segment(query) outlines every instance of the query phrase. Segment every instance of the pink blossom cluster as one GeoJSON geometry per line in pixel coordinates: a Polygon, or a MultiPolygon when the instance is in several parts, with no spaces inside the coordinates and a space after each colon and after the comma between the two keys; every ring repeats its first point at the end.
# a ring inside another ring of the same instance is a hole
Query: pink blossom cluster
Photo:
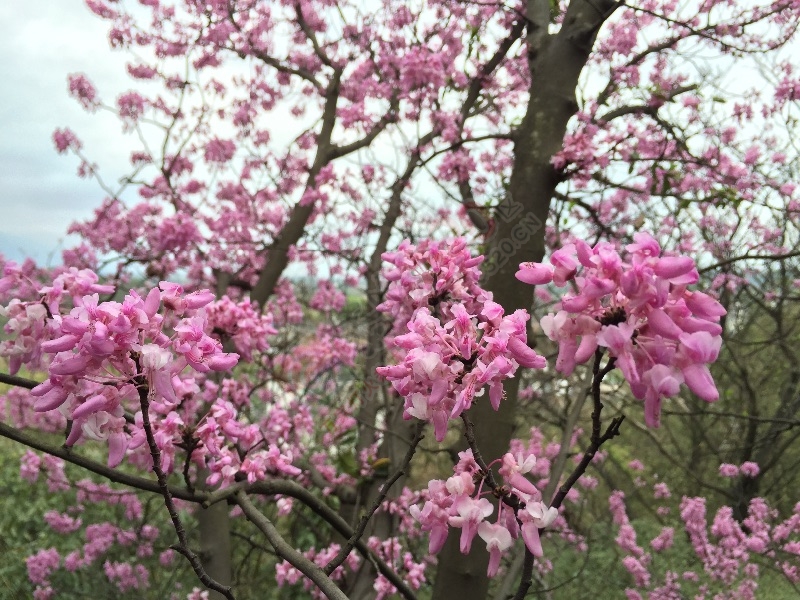
{"type": "Polygon", "coordinates": [[[82,149],[82,143],[75,133],[71,129],[64,127],[66,128],[57,128],[54,132],[52,137],[56,150],[59,154],[64,154],[70,149],[76,152],[82,149]]]}
{"type": "MultiPolygon", "coordinates": [[[[139,543],[136,555],[140,558],[152,555],[152,544],[158,536],[158,531],[154,526],[146,525],[132,529],[123,529],[109,522],[92,524],[86,527],[84,533],[86,541],[81,550],[74,550],[63,556],[63,568],[69,572],[90,569],[116,545],[127,547],[139,543]]],[[[115,583],[122,592],[132,589],[143,589],[148,587],[150,571],[142,564],[118,563],[105,560],[104,570],[109,580],[115,583]]],[[[48,585],[47,578],[51,573],[62,565],[62,560],[54,548],[47,551],[42,551],[27,558],[27,562],[30,581],[40,587],[44,588],[48,585]]],[[[69,534],[73,528],[58,531],[63,534],[69,534]]],[[[39,594],[43,597],[47,597],[44,590],[39,594]]],[[[66,515],[59,515],[58,519],[63,519],[66,515]]]]}
{"type": "Polygon", "coordinates": [[[79,518],[75,518],[66,513],[60,513],[51,509],[44,514],[44,521],[55,531],[61,534],[66,534],[75,531],[81,527],[83,521],[79,518]]]}
{"type": "Polygon", "coordinates": [[[43,413],[35,411],[31,402],[31,397],[29,391],[23,388],[11,388],[4,394],[3,399],[0,403],[0,420],[19,429],[29,428],[50,433],[64,433],[67,424],[67,420],[64,415],[57,411],[52,411],[43,413]]]}
{"type": "Polygon", "coordinates": [[[265,353],[269,348],[268,338],[278,333],[273,326],[273,319],[270,312],[259,312],[252,302],[246,300],[235,302],[225,295],[217,301],[210,304],[206,309],[206,316],[210,329],[225,339],[233,340],[236,350],[243,359],[248,362],[252,361],[253,352],[265,353]]]}
{"type": "MultiPolygon", "coordinates": [[[[800,503],[795,506],[792,514],[781,521],[776,510],[770,508],[763,498],[753,498],[749,503],[747,514],[740,522],[735,518],[731,507],[723,506],[717,510],[711,523],[707,522],[707,499],[700,497],[683,497],[680,501],[680,517],[684,532],[683,536],[690,546],[698,563],[696,568],[680,574],[668,571],[660,583],[655,571],[652,556],[637,544],[636,532],[627,517],[623,492],[618,490],[611,493],[609,502],[614,522],[619,528],[615,542],[625,554],[621,562],[633,578],[634,586],[626,590],[626,596],[631,600],[653,599],[664,600],[690,595],[691,588],[697,591],[696,598],[717,598],[721,600],[754,600],[759,576],[762,565],[781,574],[792,584],[800,583],[800,570],[797,559],[800,554],[800,503]]],[[[676,528],[665,525],[649,543],[653,551],[659,553],[668,552],[676,543],[676,528]]],[[[661,482],[654,484],[654,498],[667,501],[671,496],[667,487],[661,482]]],[[[658,511],[664,516],[668,511],[658,511]]]]}
{"type": "Polygon", "coordinates": [[[479,258],[471,258],[461,239],[448,244],[422,243],[419,248],[404,242],[398,252],[384,254],[395,266],[385,274],[391,283],[384,303],[378,308],[395,316],[396,324],[406,318],[407,333],[391,337],[388,344],[403,355],[401,364],[377,368],[378,374],[387,379],[404,399],[405,416],[432,422],[437,441],[442,441],[446,434],[449,420],[469,409],[475,399],[483,395],[487,386],[490,403],[496,411],[504,395],[503,380],[513,378],[519,366],[540,369],[546,367],[546,360],[527,345],[526,323],[530,317],[524,309],[505,316],[503,307],[492,301],[491,294],[484,291],[477,284],[479,258]]]}
{"type": "MultiPolygon", "coordinates": [[[[310,579],[304,577],[300,570],[293,566],[289,562],[284,560],[275,564],[276,578],[276,583],[280,587],[302,584],[304,590],[308,591],[312,597],[318,600],[322,600],[326,597],[313,583],[310,579]]],[[[302,553],[306,558],[312,561],[320,567],[323,567],[339,553],[341,546],[335,542],[326,547],[319,549],[312,548],[302,553]]],[[[332,581],[343,581],[347,569],[354,570],[359,566],[361,560],[357,553],[351,553],[343,564],[336,568],[330,575],[332,581]]]]}
{"type": "Polygon", "coordinates": [[[343,337],[339,328],[321,323],[313,333],[313,337],[309,337],[296,345],[291,352],[276,357],[275,365],[298,382],[302,378],[312,379],[321,373],[343,365],[350,366],[354,364],[357,354],[357,346],[354,342],[343,337]]]}
{"type": "Polygon", "coordinates": [[[450,307],[454,318],[444,324],[426,308],[417,309],[408,325],[409,333],[394,337],[393,346],[407,352],[399,365],[379,367],[377,372],[391,382],[394,388],[405,400],[405,415],[433,423],[436,440],[442,441],[446,434],[449,420],[469,409],[476,398],[482,396],[488,386],[490,404],[497,411],[504,394],[502,381],[514,377],[519,366],[542,369],[547,362],[526,345],[526,323],[529,317],[525,311],[519,310],[505,317],[501,305],[488,301],[479,314],[469,314],[461,303],[450,307]]]}
{"type": "Polygon", "coordinates": [[[481,300],[487,298],[487,294],[479,285],[481,273],[478,267],[483,261],[483,256],[473,257],[463,237],[441,241],[424,240],[415,245],[407,240],[402,241],[396,251],[383,253],[382,259],[392,265],[383,269],[383,275],[390,283],[383,303],[376,308],[394,318],[394,330],[401,333],[417,310],[424,307],[433,308],[445,319],[452,318],[449,307],[461,303],[469,314],[480,312],[481,300]]]}
{"type": "Polygon", "coordinates": [[[38,586],[49,587],[49,577],[52,572],[59,568],[61,562],[61,558],[58,552],[55,548],[41,550],[35,554],[26,559],[26,564],[30,581],[38,586]]]}
{"type": "Polygon", "coordinates": [[[205,456],[210,474],[207,479],[207,484],[213,486],[221,484],[228,485],[234,482],[236,476],[241,473],[250,483],[265,479],[267,474],[281,473],[285,475],[296,476],[300,474],[301,470],[292,465],[293,456],[291,452],[284,452],[275,444],[269,444],[262,448],[264,440],[257,424],[245,424],[238,420],[238,413],[231,403],[218,400],[212,407],[209,413],[197,429],[197,435],[202,444],[202,449],[196,451],[197,456],[205,456]]]}
{"type": "Polygon", "coordinates": [[[517,505],[499,502],[497,520],[493,523],[487,520],[495,510],[493,504],[485,496],[491,492],[484,489],[484,475],[475,461],[471,449],[459,454],[460,459],[454,469],[454,475],[446,480],[433,480],[429,482],[423,506],[411,506],[410,513],[430,535],[429,552],[436,555],[445,543],[450,527],[461,528],[460,549],[463,554],[469,553],[476,534],[485,542],[490,555],[488,574],[491,578],[497,573],[502,556],[512,547],[513,541],[521,535],[526,547],[534,556],[543,557],[543,552],[538,531],[552,524],[558,515],[558,511],[542,503],[540,491],[525,477],[535,466],[536,458],[534,454],[503,455],[499,472],[508,487],[507,498],[513,498],[517,505]]]}
{"type": "Polygon", "coordinates": [[[0,356],[7,358],[11,374],[16,374],[24,363],[36,367],[41,363],[42,353],[39,340],[46,335],[46,323],[47,309],[42,303],[26,303],[15,299],[5,306],[0,306],[0,316],[7,318],[4,330],[11,338],[0,342],[0,356]]]}
{"type": "MultiPolygon", "coordinates": [[[[375,552],[400,575],[412,590],[419,590],[426,581],[426,561],[417,561],[412,553],[406,550],[397,537],[389,537],[383,540],[372,535],[367,541],[368,547],[375,552]]],[[[392,597],[397,593],[397,589],[383,574],[379,574],[372,585],[376,593],[375,600],[384,600],[392,597]]]]}
{"type": "Polygon", "coordinates": [[[553,284],[558,287],[574,286],[574,290],[563,295],[557,313],[545,316],[540,322],[545,334],[560,346],[556,367],[559,372],[569,376],[577,365],[588,361],[598,348],[605,348],[616,361],[636,398],[644,399],[646,424],[653,427],[659,426],[661,398],[676,396],[682,383],[702,399],[711,402],[718,399],[718,393],[707,365],[717,359],[721,345],[719,318],[727,312],[717,300],[701,292],[688,290],[687,286],[697,282],[699,277],[692,258],[681,256],[662,256],[659,244],[648,234],[639,232],[634,237],[635,242],[626,246],[627,256],[624,261],[613,244],[602,242],[592,247],[580,240],[566,245],[551,254],[549,266],[543,263],[522,263],[516,275],[517,279],[533,285],[553,284]]]}
{"type": "Polygon", "coordinates": [[[143,590],[149,588],[149,571],[142,564],[133,566],[129,563],[121,562],[112,562],[107,560],[103,565],[103,569],[108,579],[115,584],[121,593],[124,593],[131,590],[143,590]]]}
{"type": "Polygon", "coordinates": [[[221,343],[207,334],[207,317],[202,309],[214,299],[208,291],[185,294],[180,285],[164,282],[144,297],[132,290],[122,302],[100,301],[98,293],[113,293],[113,287],[98,284],[97,274],[71,269],[58,276],[51,285],[40,289],[42,300],[37,302],[12,301],[3,311],[10,317],[5,329],[13,337],[0,347],[0,354],[8,358],[13,374],[24,364],[34,368],[40,365],[42,353],[49,355],[48,379],[31,391],[36,412],[58,410],[73,422],[66,444],[70,446],[83,439],[103,440],[109,444],[109,466],[117,466],[124,457],[130,437],[125,417],[126,406],[138,406],[141,393],[147,393],[150,400],[173,405],[178,402],[172,380],[187,366],[200,373],[229,370],[238,362],[238,354],[223,352],[221,343]],[[71,297],[74,307],[65,315],[59,311],[65,297],[71,297]],[[171,321],[173,334],[167,335],[167,326],[171,321]],[[163,302],[165,316],[159,313],[163,302]]]}
{"type": "Polygon", "coordinates": [[[626,512],[624,501],[624,493],[616,489],[609,497],[609,505],[614,523],[620,528],[615,541],[620,548],[627,553],[622,562],[624,567],[633,577],[637,587],[646,587],[650,585],[650,577],[649,567],[651,560],[651,555],[647,553],[638,545],[636,532],[630,522],[626,512]]]}
{"type": "Polygon", "coordinates": [[[97,97],[97,90],[88,78],[82,74],[78,73],[68,75],[68,83],[70,95],[80,102],[84,109],[91,111],[95,110],[99,105],[99,100],[97,97]]]}
{"type": "Polygon", "coordinates": [[[35,261],[29,258],[20,264],[12,260],[7,260],[0,252],[0,272],[2,275],[0,278],[0,300],[6,300],[8,295],[13,293],[18,298],[29,298],[38,291],[40,285],[37,281],[38,277],[44,275],[45,272],[36,265],[35,261]]]}
{"type": "Polygon", "coordinates": [[[34,598],[46,598],[55,597],[49,586],[50,575],[60,568],[69,573],[80,571],[96,571],[100,563],[105,563],[105,574],[123,591],[130,589],[141,589],[147,586],[150,574],[145,566],[133,562],[129,564],[110,561],[111,554],[117,547],[140,559],[154,555],[154,547],[159,537],[159,529],[143,520],[145,516],[141,500],[134,492],[114,490],[109,483],[96,483],[87,478],[76,481],[68,481],[63,471],[63,461],[48,455],[41,459],[30,450],[23,455],[21,462],[28,480],[38,478],[40,468],[48,471],[50,479],[56,478],[61,482],[57,488],[51,486],[51,492],[61,492],[72,505],[63,513],[52,510],[45,513],[43,519],[53,532],[75,539],[75,532],[82,530],[83,544],[76,547],[74,543],[69,544],[70,549],[60,553],[54,548],[31,555],[27,560],[30,581],[37,586],[34,598]],[[118,506],[124,510],[115,512],[130,523],[128,527],[106,521],[84,524],[84,517],[90,518],[91,513],[86,507],[99,504],[118,506]]]}
{"type": "Polygon", "coordinates": [[[751,461],[747,461],[738,466],[728,463],[722,463],[719,468],[719,474],[724,477],[732,478],[741,475],[746,478],[753,478],[757,477],[760,471],[760,466],[756,463],[751,461]]]}
{"type": "Polygon", "coordinates": [[[36,483],[41,472],[44,471],[46,475],[47,485],[50,492],[62,491],[70,489],[70,485],[64,470],[65,463],[62,459],[46,454],[42,457],[28,449],[20,458],[20,478],[31,483],[36,483]]]}
{"type": "Polygon", "coordinates": [[[310,301],[310,306],[315,309],[326,312],[336,312],[341,310],[345,304],[346,300],[346,296],[334,286],[333,282],[324,280],[317,283],[317,288],[310,301]]]}

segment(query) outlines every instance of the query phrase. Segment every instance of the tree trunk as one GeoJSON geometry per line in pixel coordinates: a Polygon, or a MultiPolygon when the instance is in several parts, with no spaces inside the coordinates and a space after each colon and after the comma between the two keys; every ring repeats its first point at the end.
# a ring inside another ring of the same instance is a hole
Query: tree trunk
{"type": "MultiPolygon", "coordinates": [[[[230,535],[229,508],[226,502],[219,502],[206,509],[198,506],[196,513],[200,538],[200,551],[199,555],[204,569],[208,575],[222,585],[231,585],[232,578],[231,544],[230,535]]],[[[209,600],[224,600],[224,595],[209,589],[209,600]]]]}
{"type": "MultiPolygon", "coordinates": [[[[550,0],[531,0],[528,5],[528,60],[531,77],[530,96],[524,119],[514,134],[514,162],[508,193],[495,215],[495,228],[484,269],[484,286],[509,313],[521,308],[530,309],[534,289],[513,277],[521,262],[542,260],[545,250],[544,226],[559,177],[551,163],[551,157],[561,149],[568,122],[578,109],[575,93],[579,77],[588,59],[598,30],[617,5],[609,0],[573,0],[568,7],[562,27],[557,34],[549,34],[550,0]]],[[[486,576],[488,554],[479,539],[468,556],[460,554],[457,534],[451,532],[440,556],[433,594],[433,600],[485,600],[490,582],[486,576]]],[[[519,377],[505,384],[506,398],[495,413],[487,402],[478,402],[470,411],[469,417],[475,424],[476,441],[485,459],[490,462],[507,451],[514,429],[519,377]]]]}

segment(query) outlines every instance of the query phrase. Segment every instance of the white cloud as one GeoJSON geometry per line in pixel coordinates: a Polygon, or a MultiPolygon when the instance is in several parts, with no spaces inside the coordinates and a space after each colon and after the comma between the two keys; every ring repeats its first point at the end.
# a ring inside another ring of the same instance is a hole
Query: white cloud
{"type": "Polygon", "coordinates": [[[0,77],[4,90],[0,97],[0,251],[14,260],[29,255],[43,262],[58,247],[70,222],[88,215],[101,201],[103,193],[95,183],[76,177],[77,159],[56,154],[51,138],[54,128],[68,126],[78,133],[90,158],[96,159],[106,177],[112,181],[125,170],[129,148],[120,143],[119,124],[112,116],[101,114],[87,115],[67,93],[67,74],[84,72],[96,83],[101,97],[112,99],[130,85],[124,71],[125,55],[111,52],[106,36],[106,24],[78,2],[57,2],[35,0],[28,2],[9,2],[0,4],[0,77]]]}

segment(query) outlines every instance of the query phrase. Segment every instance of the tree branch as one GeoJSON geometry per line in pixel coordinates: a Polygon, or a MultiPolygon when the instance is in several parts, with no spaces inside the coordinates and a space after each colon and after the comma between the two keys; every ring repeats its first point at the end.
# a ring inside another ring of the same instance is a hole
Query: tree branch
{"type": "MultiPolygon", "coordinates": [[[[328,523],[343,537],[350,538],[353,534],[353,529],[342,517],[303,486],[293,481],[285,480],[272,480],[255,483],[247,487],[245,492],[268,495],[284,495],[292,497],[300,501],[328,523]]],[[[407,600],[417,600],[415,594],[404,580],[380,557],[361,540],[357,540],[354,545],[356,550],[374,565],[377,571],[381,573],[398,591],[407,600]]]]}
{"type": "MultiPolygon", "coordinates": [[[[601,434],[601,413],[603,406],[601,399],[601,384],[603,379],[615,366],[615,357],[610,357],[604,367],[600,368],[603,352],[599,347],[595,354],[595,359],[593,367],[593,379],[591,388],[594,405],[592,416],[592,431],[589,445],[579,463],[553,498],[550,507],[558,509],[568,493],[578,480],[585,472],[601,445],[619,434],[620,427],[625,418],[624,415],[612,419],[605,432],[601,434]]],[[[518,589],[512,600],[522,600],[527,593],[532,583],[532,577],[534,562],[534,557],[527,548],[523,568],[523,573],[518,589]]],[[[544,532],[544,528],[539,530],[540,535],[544,532]]]]}
{"type": "Polygon", "coordinates": [[[422,432],[424,428],[424,422],[420,422],[417,426],[414,438],[399,468],[385,481],[371,507],[361,518],[357,528],[350,537],[348,541],[340,550],[334,558],[330,560],[324,568],[324,572],[329,575],[340,565],[344,562],[352,550],[355,544],[363,535],[369,521],[383,502],[390,488],[400,477],[404,475],[416,451],[418,445],[423,438],[422,432]]]}
{"type": "Polygon", "coordinates": [[[149,390],[143,378],[140,374],[136,379],[142,414],[142,423],[152,459],[152,468],[157,478],[159,487],[174,527],[179,543],[173,546],[175,550],[186,557],[200,581],[207,587],[218,592],[230,600],[235,600],[230,587],[222,585],[210,577],[204,569],[198,555],[189,548],[188,539],[168,485],[166,475],[161,468],[161,454],[155,439],[149,416],[149,390]]]}
{"type": "MultiPolygon", "coordinates": [[[[0,422],[0,436],[4,437],[34,449],[59,458],[103,477],[112,482],[143,491],[161,494],[162,492],[157,482],[110,468],[105,465],[75,453],[68,447],[51,445],[6,424],[0,422]]],[[[204,494],[192,494],[178,488],[169,487],[169,492],[173,497],[190,502],[202,502],[208,500],[204,494]]]]}
{"type": "Polygon", "coordinates": [[[40,382],[4,373],[0,373],[0,383],[6,384],[27,389],[32,389],[40,384],[40,382]]]}
{"type": "Polygon", "coordinates": [[[242,510],[247,518],[263,533],[280,557],[284,559],[310,579],[329,600],[348,600],[346,595],[342,591],[319,566],[289,545],[280,534],[274,524],[262,513],[258,510],[246,494],[241,489],[234,497],[235,502],[242,510]]]}

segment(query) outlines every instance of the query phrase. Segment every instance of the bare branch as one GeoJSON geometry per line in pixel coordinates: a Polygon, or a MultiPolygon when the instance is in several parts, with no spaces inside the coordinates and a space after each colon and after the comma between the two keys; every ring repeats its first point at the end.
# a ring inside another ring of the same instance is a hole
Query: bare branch
{"type": "Polygon", "coordinates": [[[152,469],[156,475],[159,487],[179,541],[173,548],[187,558],[196,575],[205,586],[223,595],[229,600],[235,600],[230,587],[222,585],[210,577],[204,569],[198,555],[190,549],[187,536],[168,485],[166,475],[161,468],[161,454],[155,439],[149,416],[149,390],[142,376],[137,376],[137,387],[139,391],[140,404],[142,413],[142,424],[150,451],[153,464],[152,469]]]}
{"type": "Polygon", "coordinates": [[[256,507],[245,493],[240,490],[234,497],[235,502],[242,510],[247,518],[263,533],[280,557],[286,560],[310,579],[329,600],[348,600],[346,595],[342,591],[319,566],[289,545],[280,534],[274,524],[262,513],[256,507]]]}
{"type": "Polygon", "coordinates": [[[40,382],[4,373],[0,373],[0,383],[6,384],[27,389],[32,389],[40,384],[40,382]]]}
{"type": "Polygon", "coordinates": [[[416,451],[418,445],[423,438],[422,432],[424,428],[424,422],[420,422],[417,426],[414,438],[399,468],[384,483],[370,509],[362,516],[356,529],[348,541],[340,550],[335,557],[328,562],[324,569],[326,574],[330,574],[340,565],[346,560],[356,543],[363,535],[369,521],[383,502],[391,486],[402,476],[406,474],[406,471],[416,451]]]}
{"type": "MultiPolygon", "coordinates": [[[[337,513],[325,503],[317,498],[307,489],[294,481],[284,480],[271,480],[258,482],[247,487],[245,492],[268,495],[274,495],[278,494],[292,497],[300,501],[328,523],[343,537],[350,538],[353,534],[353,528],[337,513]]],[[[381,573],[398,591],[407,600],[417,600],[414,592],[402,578],[361,540],[356,540],[355,549],[374,565],[377,571],[381,573]]]]}

